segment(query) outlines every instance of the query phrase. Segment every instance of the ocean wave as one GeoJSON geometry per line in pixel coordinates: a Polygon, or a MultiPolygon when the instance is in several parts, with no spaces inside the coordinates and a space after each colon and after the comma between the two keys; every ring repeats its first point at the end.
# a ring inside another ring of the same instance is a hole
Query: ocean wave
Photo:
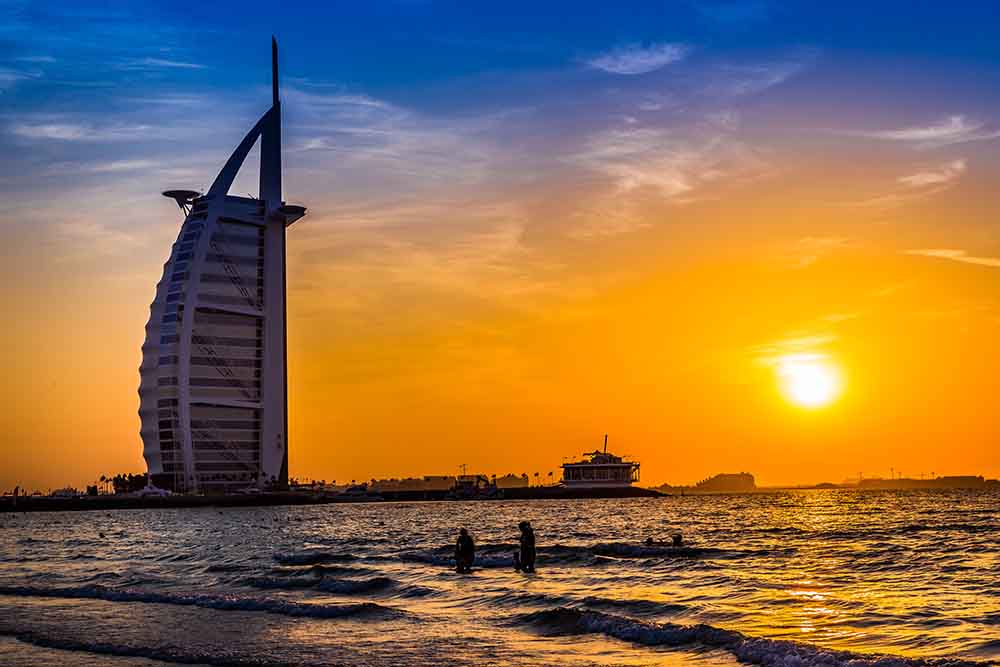
{"type": "Polygon", "coordinates": [[[207,573],[230,573],[244,571],[250,568],[246,565],[235,563],[216,563],[206,566],[203,571],[207,573]]]}
{"type": "Polygon", "coordinates": [[[44,648],[108,656],[136,658],[179,664],[212,665],[220,667],[251,667],[274,664],[272,660],[261,656],[242,657],[229,655],[221,655],[217,652],[180,651],[169,647],[147,647],[105,642],[89,642],[71,638],[47,636],[35,631],[0,630],[0,635],[11,637],[25,643],[44,648]]]}
{"type": "Polygon", "coordinates": [[[314,578],[266,576],[262,577],[251,577],[242,581],[245,585],[262,589],[282,589],[286,590],[311,589],[334,594],[347,595],[355,595],[390,589],[398,586],[400,582],[388,577],[380,576],[363,579],[337,579],[326,577],[314,578]]]}
{"type": "Polygon", "coordinates": [[[139,591],[131,589],[115,589],[97,585],[77,587],[0,586],[0,595],[23,597],[45,597],[79,599],[96,599],[114,602],[128,602],[192,606],[223,611],[257,611],[287,616],[317,618],[338,618],[364,615],[383,616],[400,615],[403,611],[369,602],[350,604],[335,604],[305,603],[279,599],[221,595],[191,594],[139,591]]]}
{"type": "Polygon", "coordinates": [[[645,599],[609,598],[598,596],[589,596],[576,600],[568,596],[527,592],[505,592],[489,598],[483,602],[490,605],[513,606],[550,606],[557,605],[562,608],[587,609],[599,608],[612,609],[638,616],[662,616],[675,615],[690,611],[690,606],[678,603],[661,602],[645,599]]]}
{"type": "Polygon", "coordinates": [[[684,625],[672,623],[651,623],[596,611],[561,607],[522,615],[517,621],[531,625],[547,635],[599,634],[647,646],[679,647],[690,646],[725,650],[741,662],[766,667],[840,667],[981,667],[989,663],[959,659],[937,658],[907,658],[899,656],[855,653],[848,651],[827,649],[817,646],[789,640],[750,637],[737,631],[718,628],[706,624],[684,625]]]}
{"type": "Polygon", "coordinates": [[[271,569],[271,572],[277,576],[308,577],[320,577],[332,575],[362,576],[366,575],[370,575],[378,571],[369,568],[356,566],[325,564],[316,564],[311,566],[279,566],[271,569]]]}
{"type": "Polygon", "coordinates": [[[344,562],[357,560],[357,556],[349,553],[320,551],[303,551],[304,552],[279,553],[274,555],[274,560],[279,563],[285,565],[314,565],[318,564],[344,562]]]}

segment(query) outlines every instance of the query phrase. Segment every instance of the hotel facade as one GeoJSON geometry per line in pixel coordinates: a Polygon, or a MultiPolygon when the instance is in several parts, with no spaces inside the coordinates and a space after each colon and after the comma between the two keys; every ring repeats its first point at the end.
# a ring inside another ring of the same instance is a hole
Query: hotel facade
{"type": "Polygon", "coordinates": [[[272,105],[236,148],[206,194],[189,191],[170,191],[163,193],[176,201],[186,215],[156,288],[142,350],[139,395],[143,453],[153,485],[179,492],[212,493],[235,491],[244,488],[286,488],[288,477],[285,236],[287,227],[304,215],[305,209],[282,202],[281,157],[281,110],[278,92],[277,45],[272,41],[272,105]],[[247,155],[260,142],[259,198],[231,196],[228,192],[247,155]]]}

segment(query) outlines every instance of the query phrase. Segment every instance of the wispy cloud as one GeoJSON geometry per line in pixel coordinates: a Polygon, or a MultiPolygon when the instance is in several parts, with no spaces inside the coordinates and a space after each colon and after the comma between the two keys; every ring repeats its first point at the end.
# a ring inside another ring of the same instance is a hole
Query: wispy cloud
{"type": "Polygon", "coordinates": [[[53,123],[26,123],[14,124],[10,130],[14,135],[25,139],[67,141],[75,142],[90,141],[111,141],[135,139],[147,135],[151,128],[146,125],[117,125],[104,127],[74,123],[51,122],[53,123]]]}
{"type": "Polygon", "coordinates": [[[955,249],[913,249],[905,251],[905,254],[939,259],[943,259],[976,265],[991,267],[1000,267],[1000,258],[988,257],[981,257],[969,255],[965,250],[955,249]]]}
{"type": "Polygon", "coordinates": [[[769,366],[775,365],[791,356],[800,360],[813,359],[817,360],[829,357],[823,349],[838,340],[836,335],[827,332],[819,333],[805,333],[799,336],[796,331],[790,337],[764,344],[752,346],[748,350],[758,363],[769,366]]]}
{"type": "Polygon", "coordinates": [[[86,247],[88,253],[114,255],[133,251],[144,245],[142,241],[130,232],[123,231],[107,224],[87,219],[73,219],[54,223],[51,230],[52,240],[61,250],[54,255],[55,261],[68,261],[79,256],[73,248],[86,247]]]}
{"type": "Polygon", "coordinates": [[[36,55],[34,56],[23,56],[15,58],[16,61],[31,63],[53,63],[57,62],[56,58],[46,55],[36,55]]]}
{"type": "Polygon", "coordinates": [[[635,44],[621,47],[589,59],[585,61],[588,66],[608,73],[620,75],[636,75],[648,73],[684,59],[691,49],[683,44],[663,43],[646,46],[635,44]]]}
{"type": "Polygon", "coordinates": [[[205,65],[190,62],[151,57],[129,60],[121,66],[124,69],[145,69],[160,68],[183,69],[205,69],[205,65]]]}
{"type": "Polygon", "coordinates": [[[921,126],[912,126],[896,129],[872,131],[846,131],[839,134],[889,141],[893,141],[911,145],[916,148],[928,149],[963,143],[992,140],[1000,137],[1000,130],[989,130],[984,122],[970,120],[964,115],[953,115],[934,123],[921,126]]]}
{"type": "Polygon", "coordinates": [[[894,191],[864,199],[847,203],[845,205],[869,208],[893,208],[920,199],[941,193],[955,186],[967,169],[967,161],[963,158],[959,158],[935,167],[928,167],[914,173],[897,177],[894,191]]]}
{"type": "Polygon", "coordinates": [[[468,184],[482,179],[490,161],[497,154],[490,148],[486,130],[497,120],[488,114],[470,118],[444,118],[429,116],[365,95],[288,88],[284,95],[298,111],[298,120],[290,133],[298,136],[289,151],[300,153],[304,162],[320,164],[336,153],[341,176],[350,177],[352,168],[364,167],[364,174],[360,170],[354,175],[369,186],[380,180],[383,186],[392,187],[437,184],[447,182],[468,184]]]}
{"type": "Polygon", "coordinates": [[[743,65],[727,65],[722,67],[715,79],[706,86],[706,92],[715,96],[736,97],[756,94],[783,83],[803,71],[816,58],[816,54],[810,51],[802,54],[799,58],[779,62],[743,65]]]}
{"type": "Polygon", "coordinates": [[[8,90],[21,81],[40,78],[41,73],[36,71],[29,71],[0,67],[0,93],[8,90]]]}
{"type": "Polygon", "coordinates": [[[664,198],[673,198],[690,193],[699,186],[718,181],[727,176],[746,175],[751,171],[760,172],[765,165],[752,149],[742,143],[717,134],[698,139],[661,129],[639,127],[599,132],[588,139],[585,150],[571,157],[572,162],[606,175],[612,179],[620,194],[648,188],[664,198]]]}
{"type": "Polygon", "coordinates": [[[908,187],[917,188],[946,185],[958,179],[967,169],[966,160],[962,159],[956,159],[937,168],[925,170],[910,175],[898,177],[897,182],[908,187]]]}
{"type": "Polygon", "coordinates": [[[131,160],[116,160],[105,162],[89,163],[63,163],[51,165],[49,171],[54,174],[106,174],[121,173],[152,169],[160,166],[157,161],[143,159],[135,159],[131,160]]]}

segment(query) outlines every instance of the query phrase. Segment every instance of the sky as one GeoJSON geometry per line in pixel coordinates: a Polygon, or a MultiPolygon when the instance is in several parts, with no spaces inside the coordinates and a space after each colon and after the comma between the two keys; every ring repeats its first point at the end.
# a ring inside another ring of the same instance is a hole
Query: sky
{"type": "MultiPolygon", "coordinates": [[[[329,481],[459,472],[546,474],[609,438],[610,450],[641,461],[643,484],[690,484],[718,472],[749,471],[763,484],[809,483],[902,474],[1000,474],[1000,226],[1000,50],[991,3],[702,1],[589,3],[341,2],[51,2],[0,0],[0,300],[4,308],[0,488],[81,486],[104,474],[143,470],[137,396],[140,349],[154,289],[182,220],[175,204],[158,194],[168,188],[205,190],[237,143],[270,104],[269,39],[274,33],[281,48],[285,198],[310,210],[288,235],[290,474],[329,481]]],[[[257,194],[253,155],[231,192],[257,194]]]]}

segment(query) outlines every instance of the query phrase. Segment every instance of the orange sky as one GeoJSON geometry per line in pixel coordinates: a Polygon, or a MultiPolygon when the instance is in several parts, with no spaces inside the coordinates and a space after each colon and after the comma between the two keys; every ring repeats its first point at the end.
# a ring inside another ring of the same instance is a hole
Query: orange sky
{"type": "MultiPolygon", "coordinates": [[[[434,83],[419,103],[389,89],[332,89],[294,78],[284,87],[286,199],[310,209],[288,234],[291,476],[343,481],[374,477],[456,473],[460,464],[483,473],[546,473],[610,437],[611,450],[641,460],[643,484],[690,484],[717,472],[750,471],[765,485],[834,481],[864,475],[977,474],[1000,477],[1000,354],[1000,255],[997,138],[983,86],[957,82],[953,99],[893,97],[894,65],[872,66],[856,89],[835,56],[796,49],[730,61],[707,50],[634,77],[625,50],[596,67],[581,61],[513,77],[492,97],[476,77],[434,83]],[[828,406],[805,410],[780,392],[780,358],[811,354],[840,371],[843,392],[828,406]],[[455,99],[460,90],[475,110],[435,108],[434,99],[455,99]]],[[[143,125],[107,124],[71,110],[0,119],[0,139],[18,161],[0,174],[6,204],[0,214],[0,297],[9,316],[0,341],[7,381],[2,385],[0,488],[80,486],[104,474],[144,470],[137,416],[140,348],[153,291],[181,220],[174,204],[156,194],[166,187],[205,187],[267,100],[267,88],[246,86],[234,91],[202,86],[164,112],[149,107],[143,125]],[[182,153],[159,137],[187,141],[182,153]]],[[[943,91],[949,78],[944,64],[934,85],[914,80],[914,88],[943,91]]],[[[234,192],[255,191],[250,160],[234,192]]]]}
{"type": "MultiPolygon", "coordinates": [[[[461,463],[483,472],[546,472],[595,445],[607,431],[613,450],[640,459],[644,483],[691,483],[716,472],[750,470],[762,484],[835,481],[858,475],[972,473],[998,476],[997,357],[991,351],[1000,329],[996,266],[905,253],[908,248],[966,247],[970,256],[987,256],[991,249],[964,217],[957,190],[883,210],[825,205],[791,174],[773,174],[734,194],[682,204],[653,202],[633,214],[649,225],[593,242],[541,230],[536,241],[517,221],[543,214],[509,196],[486,224],[466,221],[470,209],[455,211],[426,239],[377,224],[375,232],[320,209],[291,231],[289,246],[291,475],[340,480],[455,472],[461,463]],[[779,391],[774,359],[793,352],[823,354],[844,376],[844,392],[832,405],[811,411],[794,405],[779,391]]],[[[4,280],[4,296],[19,315],[4,333],[10,383],[4,384],[4,432],[11,441],[0,484],[45,487],[88,482],[103,473],[143,469],[138,436],[136,371],[148,303],[177,213],[152,197],[141,204],[163,221],[148,251],[94,253],[66,248],[67,256],[44,262],[28,253],[9,258],[23,282],[4,280]]],[[[572,201],[571,193],[553,193],[561,201],[572,201]]]]}

